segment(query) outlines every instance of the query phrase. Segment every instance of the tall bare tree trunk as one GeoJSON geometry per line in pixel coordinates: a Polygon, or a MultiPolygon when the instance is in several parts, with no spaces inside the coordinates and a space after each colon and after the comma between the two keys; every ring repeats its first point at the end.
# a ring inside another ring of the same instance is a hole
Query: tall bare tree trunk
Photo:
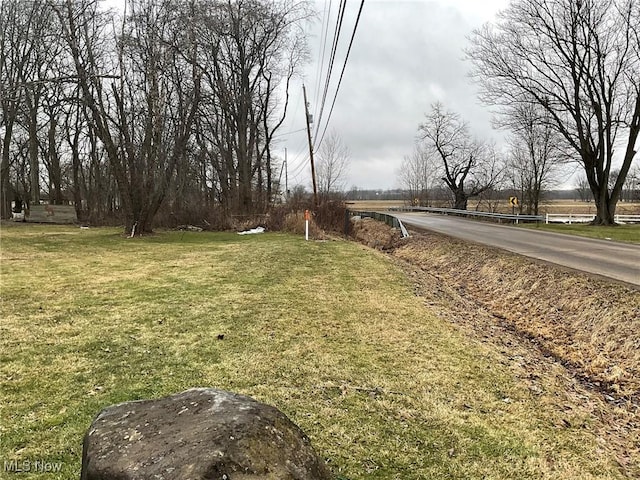
{"type": "Polygon", "coordinates": [[[5,219],[11,218],[11,204],[12,200],[11,195],[11,188],[9,172],[10,170],[10,160],[9,151],[11,143],[12,125],[9,121],[6,125],[5,135],[3,139],[2,152],[2,157],[0,161],[0,218],[5,219]]]}
{"type": "Polygon", "coordinates": [[[37,134],[38,126],[38,117],[39,95],[36,91],[27,92],[25,97],[28,111],[29,157],[30,175],[30,200],[31,204],[36,205],[40,203],[39,152],[39,146],[37,134]]]}

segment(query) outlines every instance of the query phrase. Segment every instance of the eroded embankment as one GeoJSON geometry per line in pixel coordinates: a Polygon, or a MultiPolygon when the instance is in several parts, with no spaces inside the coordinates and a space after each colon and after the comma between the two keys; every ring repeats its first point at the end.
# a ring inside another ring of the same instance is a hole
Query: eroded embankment
{"type": "Polygon", "coordinates": [[[536,342],[542,350],[551,354],[581,376],[618,398],[639,399],[640,389],[640,291],[632,287],[534,260],[489,247],[467,243],[436,234],[424,233],[417,235],[394,250],[393,255],[429,273],[491,313],[502,324],[507,325],[516,332],[536,342]]]}
{"type": "Polygon", "coordinates": [[[458,294],[491,314],[497,323],[534,342],[542,352],[551,355],[568,367],[579,377],[619,399],[626,399],[640,405],[640,290],[631,286],[482,245],[474,244],[430,232],[414,232],[410,239],[400,240],[398,234],[382,223],[365,219],[354,224],[354,236],[363,243],[389,252],[395,257],[431,276],[440,284],[456,290],[458,294]]]}
{"type": "Polygon", "coordinates": [[[422,298],[431,313],[455,324],[478,341],[493,345],[502,358],[501,363],[512,370],[515,378],[530,391],[553,421],[553,412],[572,411],[584,415],[585,425],[574,425],[564,419],[558,420],[558,428],[588,428],[594,431],[602,448],[613,452],[624,474],[630,478],[640,478],[640,378],[638,374],[640,362],[640,291],[628,286],[492,248],[465,242],[434,233],[412,232],[412,238],[402,240],[383,223],[367,219],[354,225],[354,236],[361,242],[389,253],[411,282],[416,295],[422,298]]]}

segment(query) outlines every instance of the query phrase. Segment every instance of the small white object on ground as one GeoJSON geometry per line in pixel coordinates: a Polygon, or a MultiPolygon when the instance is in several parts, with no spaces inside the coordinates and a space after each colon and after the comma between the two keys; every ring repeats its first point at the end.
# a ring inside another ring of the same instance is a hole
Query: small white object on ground
{"type": "Polygon", "coordinates": [[[265,229],[264,227],[258,227],[256,228],[240,232],[238,232],[239,235],[256,234],[264,233],[265,229]]]}

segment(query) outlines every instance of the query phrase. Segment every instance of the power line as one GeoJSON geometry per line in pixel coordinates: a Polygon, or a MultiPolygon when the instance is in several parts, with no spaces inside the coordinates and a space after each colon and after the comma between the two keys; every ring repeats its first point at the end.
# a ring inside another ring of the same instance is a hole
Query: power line
{"type": "MultiPolygon", "coordinates": [[[[321,140],[315,145],[318,149],[326,133],[329,123],[336,101],[340,87],[346,67],[347,63],[354,39],[362,11],[365,0],[361,0],[361,2],[356,20],[354,26],[345,59],[340,76],[336,90],[329,113],[325,126],[324,130],[320,139],[321,140]]],[[[320,122],[318,122],[318,128],[320,128],[320,122]]]]}
{"type": "Polygon", "coordinates": [[[318,106],[320,87],[325,57],[329,24],[329,20],[331,11],[331,0],[325,0],[325,8],[323,12],[323,17],[321,29],[321,40],[319,53],[320,61],[317,73],[315,97],[314,98],[314,103],[318,106]]]}
{"type": "MultiPolygon", "coordinates": [[[[306,155],[302,162],[301,162],[296,166],[289,170],[289,177],[297,181],[299,180],[300,176],[306,168],[308,164],[306,160],[306,155]]],[[[293,161],[294,165],[295,163],[301,156],[300,152],[294,159],[293,161]]]]}
{"type": "Polygon", "coordinates": [[[289,166],[294,165],[290,171],[290,175],[298,175],[302,170],[308,166],[307,160],[308,156],[308,152],[305,152],[305,147],[306,139],[301,142],[295,150],[297,153],[293,159],[289,161],[289,166]],[[302,159],[299,164],[295,164],[301,159],[302,159]]]}
{"type": "Polygon", "coordinates": [[[296,133],[302,132],[306,130],[306,128],[303,128],[296,130],[278,134],[274,135],[274,138],[280,137],[296,133]]]}
{"type": "MultiPolygon", "coordinates": [[[[336,21],[333,38],[329,64],[325,81],[325,84],[320,108],[319,109],[318,119],[316,125],[320,125],[323,113],[330,82],[333,66],[334,63],[343,20],[346,9],[346,0],[341,0],[336,21]]],[[[317,130],[316,132],[316,139],[317,137],[317,130]]]]}
{"type": "Polygon", "coordinates": [[[298,142],[297,147],[293,150],[297,152],[297,153],[293,159],[288,160],[290,168],[289,176],[293,175],[296,176],[307,166],[306,157],[307,156],[304,150],[306,141],[308,141],[305,139],[298,142]],[[302,157],[302,161],[298,164],[297,163],[302,157]]]}

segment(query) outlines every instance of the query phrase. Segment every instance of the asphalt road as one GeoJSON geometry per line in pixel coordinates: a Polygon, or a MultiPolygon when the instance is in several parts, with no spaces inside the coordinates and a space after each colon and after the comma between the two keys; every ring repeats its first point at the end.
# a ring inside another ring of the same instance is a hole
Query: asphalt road
{"type": "Polygon", "coordinates": [[[501,248],[519,254],[571,268],[640,286],[640,246],[604,240],[599,240],[495,224],[436,214],[422,213],[392,213],[405,224],[430,230],[466,240],[501,248]]]}

